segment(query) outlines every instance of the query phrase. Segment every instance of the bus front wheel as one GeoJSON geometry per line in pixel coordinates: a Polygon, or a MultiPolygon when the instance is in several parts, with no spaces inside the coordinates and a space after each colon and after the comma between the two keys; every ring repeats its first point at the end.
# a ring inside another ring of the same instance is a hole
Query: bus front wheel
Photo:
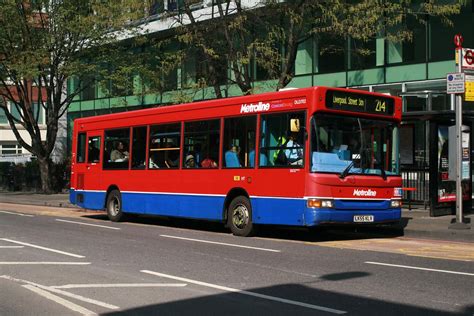
{"type": "Polygon", "coordinates": [[[123,220],[124,219],[124,215],[122,211],[122,204],[120,191],[116,190],[112,190],[108,195],[107,199],[106,208],[107,214],[109,219],[114,222],[118,222],[123,220]]]}
{"type": "Polygon", "coordinates": [[[255,227],[252,221],[252,215],[251,204],[248,198],[244,196],[238,196],[232,200],[228,208],[227,225],[230,229],[234,235],[239,236],[247,237],[252,235],[255,231],[255,227]]]}

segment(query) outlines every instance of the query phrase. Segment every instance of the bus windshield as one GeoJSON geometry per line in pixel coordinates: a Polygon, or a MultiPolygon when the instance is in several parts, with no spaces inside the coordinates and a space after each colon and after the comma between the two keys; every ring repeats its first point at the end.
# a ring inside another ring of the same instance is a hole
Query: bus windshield
{"type": "Polygon", "coordinates": [[[311,150],[312,154],[311,161],[311,172],[337,173],[342,178],[350,174],[378,175],[384,178],[388,176],[399,175],[399,130],[396,123],[384,120],[370,119],[322,113],[317,113],[312,117],[311,128],[311,150]]]}

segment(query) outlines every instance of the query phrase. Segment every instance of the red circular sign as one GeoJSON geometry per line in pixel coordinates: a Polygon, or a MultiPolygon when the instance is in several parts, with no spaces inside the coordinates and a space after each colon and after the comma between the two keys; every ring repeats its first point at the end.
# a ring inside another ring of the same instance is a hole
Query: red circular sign
{"type": "Polygon", "coordinates": [[[460,34],[456,34],[454,37],[454,43],[458,49],[459,48],[462,47],[463,39],[462,35],[460,34]]]}
{"type": "Polygon", "coordinates": [[[466,50],[465,53],[464,58],[467,64],[469,65],[473,65],[474,63],[474,52],[471,50],[466,50]]]}

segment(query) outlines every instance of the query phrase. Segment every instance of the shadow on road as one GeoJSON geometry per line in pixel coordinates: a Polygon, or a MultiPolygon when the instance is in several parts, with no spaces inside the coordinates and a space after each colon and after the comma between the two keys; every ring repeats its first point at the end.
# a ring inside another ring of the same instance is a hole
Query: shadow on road
{"type": "MultiPolygon", "coordinates": [[[[255,236],[258,237],[311,242],[326,241],[351,240],[379,238],[392,238],[399,237],[404,235],[404,229],[412,218],[410,217],[403,217],[399,224],[393,225],[381,225],[377,226],[361,225],[356,227],[352,226],[323,226],[310,228],[285,226],[263,225],[259,226],[255,236]]],[[[187,219],[168,217],[140,215],[135,215],[127,217],[127,222],[132,223],[146,225],[152,225],[195,230],[222,233],[229,233],[229,230],[220,222],[215,222],[187,219]]],[[[100,220],[108,221],[107,215],[103,214],[95,214],[93,215],[84,215],[84,217],[100,220]]]]}
{"type": "MultiPolygon", "coordinates": [[[[203,290],[199,291],[199,297],[179,300],[163,303],[138,307],[120,311],[102,314],[106,315],[263,315],[267,314],[276,315],[321,315],[342,314],[346,311],[348,315],[428,315],[432,316],[443,315],[472,315],[474,311],[474,306],[458,306],[460,312],[439,311],[434,307],[424,307],[393,302],[393,298],[386,300],[339,293],[313,288],[297,284],[284,284],[276,286],[246,290],[246,294],[238,293],[228,293],[202,296],[203,290]],[[304,303],[299,305],[248,295],[249,292],[276,298],[282,298],[295,302],[304,303]],[[326,308],[330,310],[320,310],[326,308]]],[[[381,295],[390,296],[390,291],[381,295]]]]}

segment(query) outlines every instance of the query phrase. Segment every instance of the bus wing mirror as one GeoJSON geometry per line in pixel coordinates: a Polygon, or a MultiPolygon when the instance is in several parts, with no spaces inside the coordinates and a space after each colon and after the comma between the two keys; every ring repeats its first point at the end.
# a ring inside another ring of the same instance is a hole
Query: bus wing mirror
{"type": "Polygon", "coordinates": [[[297,119],[290,119],[290,128],[291,132],[295,132],[296,133],[300,131],[300,120],[296,118],[297,119]]]}

